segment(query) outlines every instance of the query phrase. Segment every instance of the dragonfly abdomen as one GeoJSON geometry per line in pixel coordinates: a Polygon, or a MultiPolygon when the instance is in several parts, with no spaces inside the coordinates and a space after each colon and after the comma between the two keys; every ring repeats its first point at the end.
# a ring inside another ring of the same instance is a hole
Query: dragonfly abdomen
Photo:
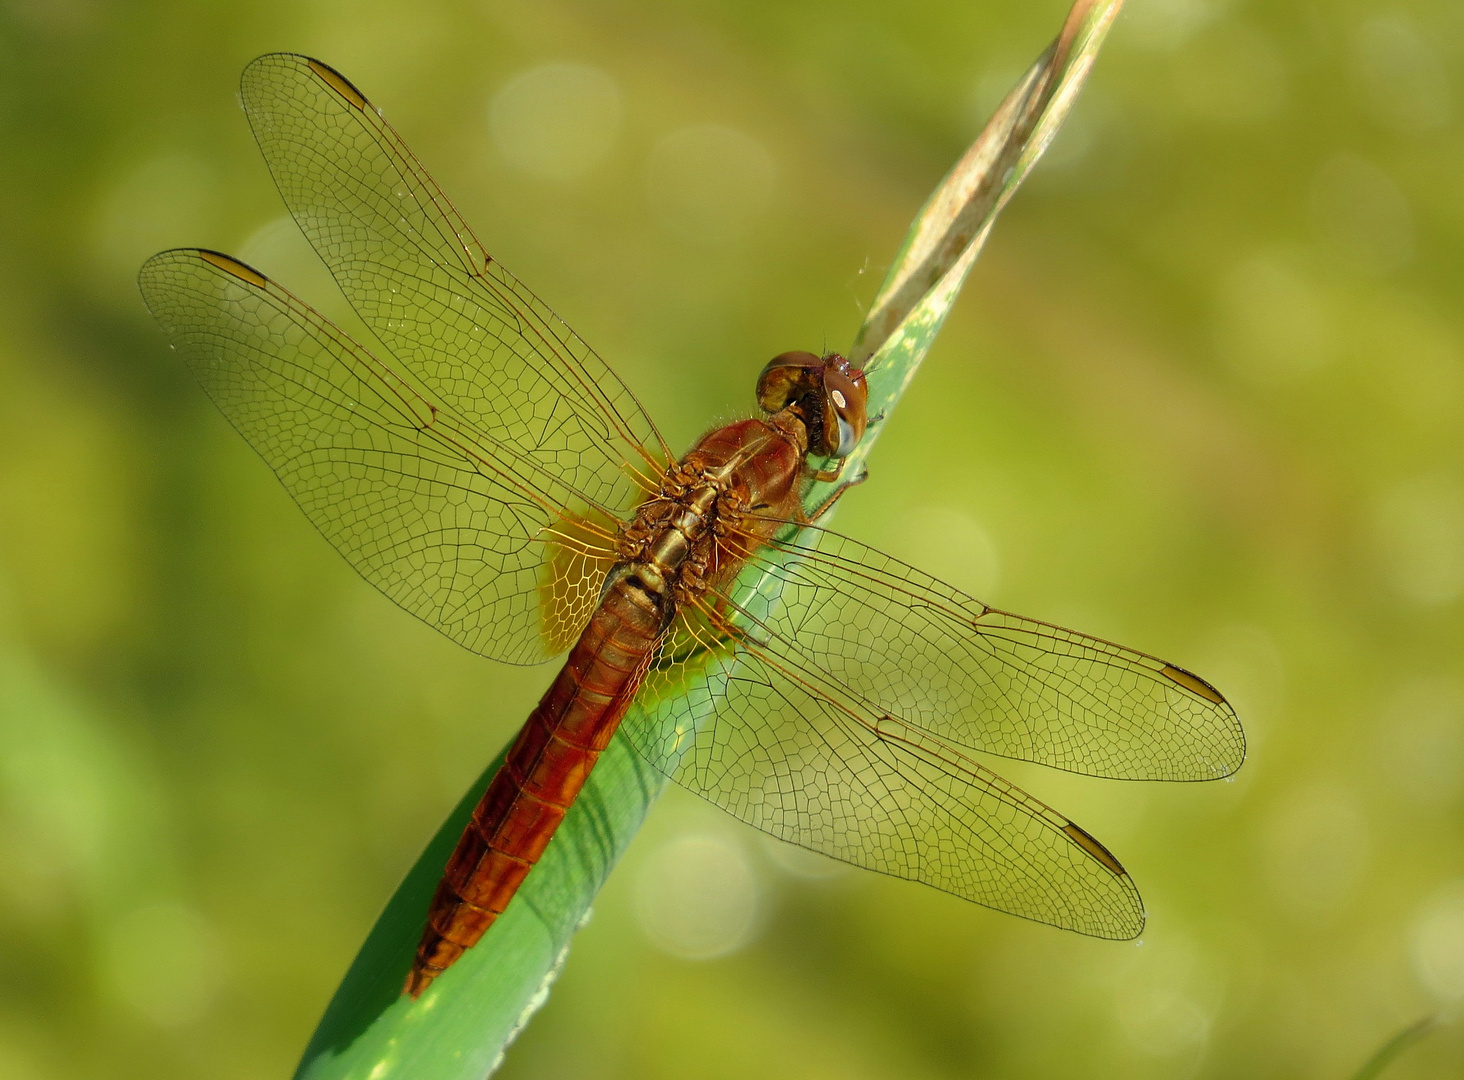
{"type": "MultiPolygon", "coordinates": [[[[621,536],[620,565],[612,572],[602,600],[555,681],[519,733],[465,829],[439,883],[405,989],[414,998],[480,938],[504,910],[554,834],[619,725],[641,683],[660,638],[681,603],[693,602],[706,591],[708,572],[735,573],[738,553],[719,550],[715,522],[749,504],[775,506],[797,499],[797,479],[803,470],[803,449],[795,439],[764,421],[746,419],[713,431],[666,476],[660,496],[646,501],[621,536]]],[[[756,540],[756,532],[744,527],[745,540],[756,540]]]]}
{"type": "Polygon", "coordinates": [[[415,997],[481,937],[503,911],[545,849],[621,721],[641,681],[666,620],[661,601],[630,575],[615,581],[570,654],[563,669],[515,739],[502,766],[488,786],[443,873],[405,990],[415,997]]]}

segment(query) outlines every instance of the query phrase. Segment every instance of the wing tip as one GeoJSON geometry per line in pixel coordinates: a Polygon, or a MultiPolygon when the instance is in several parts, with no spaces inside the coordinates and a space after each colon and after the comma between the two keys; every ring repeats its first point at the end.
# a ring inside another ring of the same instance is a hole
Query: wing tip
{"type": "Polygon", "coordinates": [[[1247,753],[1245,733],[1233,706],[1214,685],[1192,672],[1173,664],[1164,663],[1158,673],[1187,692],[1219,707],[1221,720],[1225,728],[1223,735],[1216,733],[1215,742],[1224,744],[1214,758],[1206,762],[1210,767],[1197,779],[1205,780],[1222,779],[1233,775],[1244,763],[1247,753]]]}
{"type": "Polygon", "coordinates": [[[1234,726],[1235,743],[1233,753],[1222,760],[1216,779],[1225,779],[1233,776],[1244,764],[1247,758],[1248,747],[1244,731],[1237,719],[1234,726]]]}
{"type": "Polygon", "coordinates": [[[1128,901],[1121,912],[1109,911],[1110,918],[1105,918],[1100,925],[1081,928],[1073,927],[1081,933],[1107,940],[1123,941],[1137,939],[1142,933],[1146,923],[1146,910],[1131,876],[1115,856],[1096,838],[1069,819],[1061,829],[1075,845],[1114,876],[1114,884],[1128,901]]]}
{"type": "Polygon", "coordinates": [[[1146,926],[1147,914],[1141,902],[1136,897],[1136,902],[1127,921],[1108,930],[1099,936],[1106,940],[1119,942],[1124,941],[1135,941],[1141,937],[1146,926]]]}
{"type": "Polygon", "coordinates": [[[1203,767],[1193,779],[1202,781],[1223,780],[1231,777],[1240,769],[1247,759],[1248,747],[1244,728],[1232,709],[1223,719],[1223,728],[1212,732],[1207,742],[1212,749],[1210,753],[1199,757],[1203,767]]]}

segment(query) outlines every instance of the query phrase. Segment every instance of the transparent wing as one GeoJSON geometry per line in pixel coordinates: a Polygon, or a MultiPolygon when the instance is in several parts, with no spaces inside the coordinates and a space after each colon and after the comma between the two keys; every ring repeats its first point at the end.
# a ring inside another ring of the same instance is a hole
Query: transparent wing
{"type": "Polygon", "coordinates": [[[642,755],[673,778],[740,819],[775,836],[865,868],[926,884],[995,909],[1099,937],[1127,940],[1142,931],[1143,905],[1130,878],[1110,853],[1078,826],[940,740],[901,719],[873,711],[830,674],[794,665],[773,645],[731,625],[715,608],[705,605],[682,616],[620,729],[642,755]]]}
{"type": "Polygon", "coordinates": [[[143,266],[138,279],[147,305],[214,402],[268,463],[314,524],[365,578],[409,611],[475,652],[511,663],[536,662],[561,652],[577,635],[598,601],[601,582],[611,562],[615,524],[607,509],[588,495],[604,477],[594,461],[546,459],[478,428],[446,403],[425,395],[287,291],[242,263],[217,253],[183,248],[156,255],[143,266]]]}
{"type": "Polygon", "coordinates": [[[1174,665],[1106,641],[990,607],[901,562],[838,534],[810,528],[794,539],[764,546],[753,558],[779,602],[754,616],[749,632],[784,663],[825,674],[872,716],[892,715],[942,741],[973,750],[1106,778],[1182,781],[1213,780],[1233,773],[1243,762],[1245,746],[1241,724],[1224,697],[1204,680],[1174,665]]]}
{"type": "Polygon", "coordinates": [[[614,372],[534,295],[488,255],[439,188],[376,109],[344,77],[319,61],[293,54],[270,54],[254,60],[243,73],[240,93],[255,136],[288,209],[365,323],[380,339],[403,370],[480,431],[548,469],[573,470],[578,488],[598,506],[616,506],[627,475],[652,492],[671,456],[649,418],[614,372]]]}
{"type": "Polygon", "coordinates": [[[759,829],[847,862],[927,884],[997,909],[1101,937],[1132,938],[1143,926],[1142,904],[1123,867],[1091,835],[967,756],[961,748],[1014,757],[1086,774],[1127,779],[1202,780],[1230,774],[1244,759],[1244,736],[1233,711],[1214,687],[1185,670],[1121,646],[988,607],[919,571],[836,533],[789,527],[794,539],[768,543],[754,552],[739,581],[756,585],[738,600],[719,587],[680,617],[622,730],[641,754],[676,780],[759,829]]]}

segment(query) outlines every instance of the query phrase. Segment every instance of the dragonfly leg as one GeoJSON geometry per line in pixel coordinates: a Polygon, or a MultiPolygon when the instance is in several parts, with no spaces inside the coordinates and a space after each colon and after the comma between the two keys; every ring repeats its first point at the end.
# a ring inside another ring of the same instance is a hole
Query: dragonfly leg
{"type": "MultiPolygon", "coordinates": [[[[829,495],[807,518],[808,523],[814,523],[824,516],[848,490],[865,482],[869,477],[869,472],[867,468],[861,471],[859,475],[838,485],[829,495]]],[[[837,478],[838,472],[833,475],[837,478]]]]}
{"type": "Polygon", "coordinates": [[[840,458],[833,469],[823,470],[809,468],[808,475],[812,480],[822,482],[831,482],[838,479],[842,473],[846,459],[840,458]]]}

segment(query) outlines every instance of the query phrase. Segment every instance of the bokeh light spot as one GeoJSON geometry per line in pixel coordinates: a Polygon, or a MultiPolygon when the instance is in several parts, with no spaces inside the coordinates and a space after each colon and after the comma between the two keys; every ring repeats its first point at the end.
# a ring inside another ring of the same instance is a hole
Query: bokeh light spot
{"type": "Polygon", "coordinates": [[[1446,127],[1452,116],[1452,87],[1444,64],[1437,51],[1409,17],[1396,11],[1372,16],[1360,25],[1354,43],[1354,62],[1351,66],[1363,104],[1383,126],[1403,133],[1420,134],[1446,127]]]}
{"type": "Polygon", "coordinates": [[[1158,935],[1153,947],[1126,956],[1127,968],[1116,981],[1112,1000],[1119,1026],[1129,1043],[1143,1054],[1158,1058],[1172,1058],[1202,1049],[1210,1035],[1213,1005],[1204,999],[1216,997],[1217,976],[1189,938],[1171,933],[1158,935]]]}
{"type": "Polygon", "coordinates": [[[1464,589],[1464,488],[1450,476],[1429,475],[1405,480],[1383,494],[1375,509],[1377,542],[1387,580],[1402,597],[1420,605],[1439,605],[1456,600],[1464,589]]]}
{"type": "Polygon", "coordinates": [[[1406,196],[1383,169],[1361,157],[1343,153],[1325,162],[1314,176],[1311,193],[1311,208],[1314,230],[1324,246],[1356,270],[1383,275],[1398,269],[1412,261],[1415,247],[1413,216],[1406,196]]]}
{"type": "Polygon", "coordinates": [[[157,901],[132,910],[110,928],[106,960],[108,980],[118,998],[162,1028],[182,1026],[202,1018],[215,1001],[222,982],[221,954],[216,932],[196,911],[175,901],[157,901]]]}
{"type": "Polygon", "coordinates": [[[1293,382],[1313,372],[1331,359],[1335,348],[1333,313],[1326,297],[1292,259],[1278,253],[1258,254],[1235,267],[1223,280],[1218,291],[1216,336],[1219,352],[1240,375],[1256,385],[1267,386],[1293,382]]]}
{"type": "Polygon", "coordinates": [[[1349,899],[1367,864],[1369,856],[1369,830],[1367,818],[1349,790],[1339,784],[1319,783],[1291,791],[1273,812],[1263,838],[1266,867],[1273,892],[1284,908],[1300,918],[1325,918],[1337,913],[1349,899]]]}
{"type": "Polygon", "coordinates": [[[1379,756],[1401,795],[1413,802],[1431,806],[1452,803],[1464,785],[1464,682],[1453,676],[1412,679],[1398,688],[1382,710],[1376,735],[1379,756]]]}
{"type": "Polygon", "coordinates": [[[489,106],[489,128],[495,145],[507,163],[535,178],[564,182],[584,177],[610,153],[618,134],[622,111],[621,93],[615,81],[605,72],[587,65],[572,63],[552,63],[530,69],[513,78],[494,95],[489,106]]]}
{"type": "Polygon", "coordinates": [[[646,176],[648,204],[657,222],[677,238],[695,243],[720,243],[742,236],[769,207],[776,183],[777,172],[774,160],[760,143],[740,131],[718,125],[697,125],[678,129],[660,139],[650,151],[646,176]]]}
{"type": "Polygon", "coordinates": [[[1447,884],[1427,900],[1412,926],[1411,941],[1412,960],[1415,973],[1424,986],[1439,998],[1453,1002],[1464,998],[1464,879],[1447,884]]]}
{"type": "Polygon", "coordinates": [[[1128,30],[1139,44],[1155,49],[1166,50],[1178,48],[1198,32],[1216,20],[1229,5],[1227,0],[1132,0],[1124,9],[1128,30]]]}
{"type": "Polygon", "coordinates": [[[99,199],[92,246],[99,270],[107,276],[108,283],[131,291],[138,266],[156,251],[173,247],[208,242],[211,221],[217,206],[217,175],[211,165],[192,153],[166,152],[141,162],[125,174],[99,199]]]}
{"type": "Polygon", "coordinates": [[[1204,35],[1175,57],[1173,69],[1175,90],[1180,101],[1194,117],[1204,120],[1235,123],[1259,121],[1278,113],[1286,101],[1288,80],[1285,60],[1273,40],[1257,28],[1242,24],[1237,24],[1204,35]]]}
{"type": "Polygon", "coordinates": [[[669,841],[652,855],[641,871],[637,893],[637,914],[643,930],[655,945],[671,955],[689,960],[705,960],[727,955],[744,947],[754,938],[759,927],[760,891],[758,876],[740,843],[714,834],[690,834],[669,841]]]}
{"type": "Polygon", "coordinates": [[[1197,1003],[1181,994],[1167,989],[1151,988],[1121,999],[1118,1012],[1120,1022],[1131,1042],[1140,1049],[1155,1056],[1169,1057],[1205,1040],[1209,1030],[1209,1019],[1197,1003]]]}
{"type": "Polygon", "coordinates": [[[996,594],[1001,579],[1001,557],[995,542],[987,531],[968,513],[946,506],[931,504],[915,506],[900,515],[888,542],[891,552],[920,569],[983,600],[988,600],[996,594]]]}

